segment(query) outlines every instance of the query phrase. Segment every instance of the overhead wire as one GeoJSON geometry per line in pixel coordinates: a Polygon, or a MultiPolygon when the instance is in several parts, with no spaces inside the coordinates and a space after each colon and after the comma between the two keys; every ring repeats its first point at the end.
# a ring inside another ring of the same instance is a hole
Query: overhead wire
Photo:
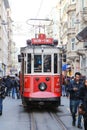
{"type": "Polygon", "coordinates": [[[43,0],[41,0],[40,5],[39,7],[35,18],[37,18],[40,13],[43,3],[43,0]]]}
{"type": "MultiPolygon", "coordinates": [[[[35,20],[36,19],[37,19],[39,15],[43,5],[43,0],[41,0],[38,10],[36,14],[35,20]]],[[[34,29],[32,28],[34,27],[33,25],[29,30],[31,30],[29,32],[34,29]]]]}

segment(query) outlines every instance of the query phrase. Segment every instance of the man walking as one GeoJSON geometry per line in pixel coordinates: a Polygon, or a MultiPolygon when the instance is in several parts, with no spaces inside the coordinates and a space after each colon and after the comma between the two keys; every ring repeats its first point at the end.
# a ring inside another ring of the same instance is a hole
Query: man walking
{"type": "Polygon", "coordinates": [[[80,90],[79,98],[82,100],[82,103],[79,107],[79,112],[82,116],[83,114],[84,124],[84,130],[87,130],[87,77],[84,82],[83,86],[80,90]]]}
{"type": "MultiPolygon", "coordinates": [[[[81,76],[80,72],[76,72],[75,75],[75,77],[73,81],[71,82],[70,83],[69,88],[68,86],[68,90],[70,94],[70,109],[72,116],[72,125],[75,126],[76,124],[76,115],[78,108],[79,105],[81,101],[80,102],[79,96],[79,92],[81,87],[83,87],[83,84],[81,80],[80,81],[81,76]]],[[[78,116],[78,123],[77,127],[81,129],[82,129],[81,122],[81,117],[83,116],[79,115],[78,116]]]]}
{"type": "Polygon", "coordinates": [[[3,80],[4,79],[0,77],[0,115],[2,115],[3,105],[3,99],[4,99],[6,95],[5,90],[5,86],[3,80]]]}

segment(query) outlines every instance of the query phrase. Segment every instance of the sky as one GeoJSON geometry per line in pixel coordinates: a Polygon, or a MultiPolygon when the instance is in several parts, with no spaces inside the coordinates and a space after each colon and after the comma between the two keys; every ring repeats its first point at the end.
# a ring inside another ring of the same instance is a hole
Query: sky
{"type": "Polygon", "coordinates": [[[27,20],[29,24],[29,21],[30,23],[29,19],[34,18],[38,18],[43,19],[48,18],[49,14],[53,8],[55,8],[57,3],[58,3],[59,0],[9,0],[9,2],[11,10],[11,15],[13,22],[14,20],[13,24],[14,34],[13,39],[15,43],[16,41],[16,45],[19,47],[25,46],[27,38],[28,39],[29,39],[28,36],[29,38],[28,34],[30,33],[29,29],[30,31],[31,26],[27,24],[27,20]]]}

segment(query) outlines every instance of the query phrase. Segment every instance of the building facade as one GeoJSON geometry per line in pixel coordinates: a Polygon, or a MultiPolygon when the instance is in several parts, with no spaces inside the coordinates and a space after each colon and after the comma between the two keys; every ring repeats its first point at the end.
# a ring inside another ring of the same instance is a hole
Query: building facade
{"type": "Polygon", "coordinates": [[[7,52],[8,48],[8,37],[7,30],[8,32],[7,27],[4,22],[5,20],[7,23],[7,12],[6,11],[8,7],[5,1],[1,0],[0,3],[0,76],[2,76],[6,74],[6,70],[8,61],[8,50],[7,52]]]}
{"type": "Polygon", "coordinates": [[[87,43],[83,41],[83,42],[78,41],[76,38],[76,36],[78,33],[79,32],[87,26],[87,0],[60,0],[58,4],[58,11],[60,8],[60,16],[59,14],[60,20],[60,26],[59,24],[60,28],[59,27],[60,31],[60,34],[59,32],[60,38],[60,45],[62,42],[62,46],[64,49],[63,53],[66,53],[66,62],[62,63],[65,64],[67,64],[71,67],[65,71],[67,71],[67,75],[69,76],[73,76],[74,75],[76,71],[80,71],[82,74],[83,75],[87,75],[87,43]]]}
{"type": "Polygon", "coordinates": [[[11,16],[11,12],[8,0],[0,0],[0,76],[4,76],[10,73],[10,70],[13,64],[13,59],[14,61],[13,57],[14,49],[14,44],[12,38],[12,23],[11,16]]]}

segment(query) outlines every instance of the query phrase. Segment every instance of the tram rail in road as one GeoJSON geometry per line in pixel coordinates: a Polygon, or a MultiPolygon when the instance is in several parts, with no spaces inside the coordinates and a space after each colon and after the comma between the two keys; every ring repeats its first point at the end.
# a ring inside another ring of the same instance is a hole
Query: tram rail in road
{"type": "Polygon", "coordinates": [[[56,113],[50,113],[51,117],[55,120],[57,121],[58,125],[60,125],[61,129],[62,130],[68,130],[68,128],[66,126],[60,119],[56,113]]]}

